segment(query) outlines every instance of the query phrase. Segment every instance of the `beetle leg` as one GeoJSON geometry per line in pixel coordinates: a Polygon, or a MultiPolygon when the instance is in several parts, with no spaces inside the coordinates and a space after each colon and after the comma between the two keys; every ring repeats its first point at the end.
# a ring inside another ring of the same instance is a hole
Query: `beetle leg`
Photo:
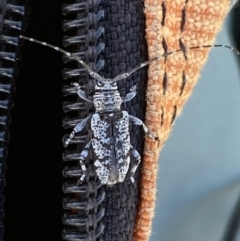
{"type": "Polygon", "coordinates": [[[93,101],[87,98],[85,92],[83,90],[79,89],[77,92],[79,97],[84,100],[88,102],[94,103],[93,102],[93,101]]]}
{"type": "Polygon", "coordinates": [[[141,161],[141,157],[139,153],[138,153],[136,149],[132,148],[134,147],[132,145],[130,151],[132,156],[134,157],[136,162],[132,168],[130,172],[130,179],[132,182],[133,183],[135,182],[134,177],[133,177],[136,171],[136,170],[138,167],[141,161]]]}
{"type": "Polygon", "coordinates": [[[136,91],[136,85],[134,85],[130,90],[132,91],[126,95],[126,96],[122,98],[122,103],[128,102],[129,101],[134,98],[137,92],[136,91]]]}
{"type": "Polygon", "coordinates": [[[88,102],[91,102],[92,104],[93,101],[87,98],[87,97],[84,91],[80,89],[82,88],[80,86],[78,83],[74,83],[71,85],[74,85],[77,89],[77,93],[80,98],[88,102]]]}
{"type": "Polygon", "coordinates": [[[86,169],[87,171],[84,161],[87,157],[90,151],[91,145],[91,141],[89,141],[82,151],[80,155],[79,161],[81,168],[83,172],[83,173],[78,182],[78,185],[82,183],[86,176],[86,169]]]}
{"type": "Polygon", "coordinates": [[[157,136],[153,133],[149,131],[147,127],[143,122],[143,121],[138,118],[131,115],[129,115],[129,120],[133,122],[133,124],[138,125],[142,125],[143,127],[144,132],[151,138],[157,141],[159,141],[159,137],[157,136]]]}
{"type": "Polygon", "coordinates": [[[64,147],[67,147],[74,136],[75,135],[75,131],[73,130],[70,135],[68,139],[64,142],[64,147]]]}
{"type": "Polygon", "coordinates": [[[86,126],[88,119],[93,115],[90,115],[88,116],[84,119],[78,124],[74,127],[74,129],[71,133],[69,137],[64,143],[65,148],[67,146],[68,146],[73,137],[74,137],[75,133],[79,132],[86,126]]]}

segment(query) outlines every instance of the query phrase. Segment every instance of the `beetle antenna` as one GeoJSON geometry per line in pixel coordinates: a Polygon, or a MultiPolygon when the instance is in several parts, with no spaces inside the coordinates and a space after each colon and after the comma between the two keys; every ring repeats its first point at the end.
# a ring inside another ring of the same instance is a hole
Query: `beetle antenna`
{"type": "MultiPolygon", "coordinates": [[[[155,57],[145,62],[138,65],[129,71],[125,73],[120,74],[113,78],[112,82],[115,82],[124,79],[128,77],[136,71],[153,62],[157,61],[170,55],[172,55],[178,52],[182,52],[184,50],[180,49],[177,49],[179,50],[174,50],[161,55],[155,57]]],[[[212,47],[216,48],[217,47],[221,47],[229,49],[233,51],[238,55],[240,55],[240,52],[236,49],[230,46],[226,45],[219,44],[215,44],[213,45],[208,45],[196,46],[188,47],[187,49],[193,50],[194,49],[210,48],[212,47]]]]}
{"type": "Polygon", "coordinates": [[[83,66],[84,66],[86,70],[87,70],[91,77],[92,77],[97,80],[102,82],[105,81],[105,78],[101,76],[97,73],[92,70],[86,62],[85,62],[80,58],[75,56],[71,53],[66,51],[65,50],[58,47],[45,42],[40,41],[33,38],[25,37],[27,36],[20,35],[19,37],[22,39],[35,43],[42,45],[55,50],[56,51],[60,52],[65,55],[69,57],[70,57],[78,62],[83,66]]]}

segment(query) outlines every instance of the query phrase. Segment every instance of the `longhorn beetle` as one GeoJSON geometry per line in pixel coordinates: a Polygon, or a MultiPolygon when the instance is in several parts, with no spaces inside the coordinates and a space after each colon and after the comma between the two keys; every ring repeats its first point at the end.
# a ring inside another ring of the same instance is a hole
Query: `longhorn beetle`
{"type": "MultiPolygon", "coordinates": [[[[79,180],[79,184],[85,179],[86,173],[86,167],[84,163],[85,158],[88,156],[91,149],[93,150],[95,157],[94,165],[99,179],[103,185],[107,185],[111,186],[124,181],[129,169],[130,159],[130,153],[134,158],[136,163],[133,166],[130,172],[130,179],[134,184],[134,174],[141,160],[139,153],[133,147],[130,142],[129,125],[130,120],[134,125],[142,125],[144,132],[151,138],[159,142],[159,138],[155,134],[151,133],[143,122],[136,117],[129,115],[127,111],[121,110],[121,104],[129,101],[135,97],[136,93],[136,86],[131,87],[131,92],[124,97],[121,97],[117,87],[117,81],[121,80],[126,78],[136,71],[151,63],[169,55],[182,51],[182,49],[175,50],[155,57],[145,62],[138,65],[129,71],[118,75],[112,79],[106,79],[95,72],[81,59],[66,51],[50,44],[20,35],[20,38],[46,46],[60,52],[77,61],[86,68],[92,78],[96,79],[95,93],[92,100],[88,99],[85,93],[81,88],[77,82],[73,84],[76,88],[78,96],[85,101],[94,103],[95,113],[88,116],[75,126],[69,137],[65,142],[65,147],[69,144],[76,133],[82,131],[88,122],[89,120],[91,124],[92,137],[78,157],[83,173],[79,180]]],[[[226,45],[204,45],[202,46],[198,46],[188,47],[188,49],[194,49],[216,47],[223,47],[228,48],[234,51],[239,55],[240,53],[235,49],[226,45]]]]}

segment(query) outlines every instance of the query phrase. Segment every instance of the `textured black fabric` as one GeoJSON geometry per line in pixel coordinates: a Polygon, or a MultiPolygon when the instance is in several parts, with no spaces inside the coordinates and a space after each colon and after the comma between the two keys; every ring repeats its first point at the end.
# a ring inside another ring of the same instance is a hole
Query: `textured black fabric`
{"type": "MultiPolygon", "coordinates": [[[[139,64],[147,60],[147,49],[145,39],[145,20],[143,10],[143,4],[141,1],[119,0],[121,1],[106,0],[104,6],[106,10],[106,20],[104,21],[105,31],[105,48],[104,55],[106,62],[103,75],[107,77],[115,77],[116,75],[127,71],[139,64]]],[[[106,227],[103,237],[104,240],[108,241],[112,240],[117,241],[122,241],[131,240],[135,222],[138,199],[138,184],[141,164],[135,175],[136,184],[132,184],[127,175],[125,181],[110,188],[105,186],[106,194],[106,199],[105,203],[106,213],[104,219],[106,227]]],[[[132,86],[137,85],[137,94],[135,98],[129,102],[125,103],[122,107],[130,114],[144,120],[145,112],[145,95],[147,75],[146,68],[139,70],[126,79],[118,82],[119,90],[122,97],[129,93],[132,86]]],[[[132,125],[131,134],[131,142],[133,146],[141,155],[143,151],[143,143],[144,135],[141,126],[132,125]]]]}

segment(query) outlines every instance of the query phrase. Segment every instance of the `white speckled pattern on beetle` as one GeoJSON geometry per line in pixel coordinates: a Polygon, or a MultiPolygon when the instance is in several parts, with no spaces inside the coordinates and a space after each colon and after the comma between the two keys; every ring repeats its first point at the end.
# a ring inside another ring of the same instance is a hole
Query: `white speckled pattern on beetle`
{"type": "Polygon", "coordinates": [[[93,136],[92,141],[92,145],[95,156],[95,160],[94,164],[96,167],[96,174],[100,177],[102,184],[114,185],[117,181],[119,182],[123,182],[128,171],[130,162],[130,158],[129,153],[131,145],[130,143],[129,126],[129,119],[127,111],[121,111],[116,114],[110,113],[106,113],[103,115],[97,113],[92,116],[91,123],[91,128],[93,136]]]}
{"type": "Polygon", "coordinates": [[[68,139],[64,141],[65,146],[70,144],[75,134],[83,130],[90,119],[91,121],[91,127],[92,137],[79,155],[79,163],[82,169],[82,174],[79,180],[80,184],[85,178],[87,173],[87,169],[84,162],[92,148],[94,155],[94,165],[96,168],[96,172],[101,183],[111,186],[124,181],[128,172],[130,163],[130,155],[133,156],[133,163],[132,168],[129,173],[130,179],[134,184],[134,174],[141,160],[139,153],[133,147],[130,142],[129,125],[130,120],[134,125],[141,125],[148,136],[159,141],[158,137],[151,133],[142,121],[136,117],[129,115],[128,112],[120,110],[122,103],[128,102],[136,96],[136,86],[133,86],[125,97],[121,97],[117,87],[117,81],[121,80],[126,78],[134,72],[150,63],[150,61],[155,61],[155,59],[148,61],[137,66],[128,72],[117,75],[114,79],[106,79],[95,72],[80,58],[64,50],[45,42],[41,42],[37,40],[23,36],[20,36],[20,38],[46,46],[62,53],[72,59],[77,61],[86,68],[91,77],[96,80],[95,91],[93,98],[93,100],[88,98],[78,83],[72,83],[76,87],[76,91],[79,97],[85,101],[93,103],[95,108],[95,113],[88,116],[75,126],[68,139]]]}

